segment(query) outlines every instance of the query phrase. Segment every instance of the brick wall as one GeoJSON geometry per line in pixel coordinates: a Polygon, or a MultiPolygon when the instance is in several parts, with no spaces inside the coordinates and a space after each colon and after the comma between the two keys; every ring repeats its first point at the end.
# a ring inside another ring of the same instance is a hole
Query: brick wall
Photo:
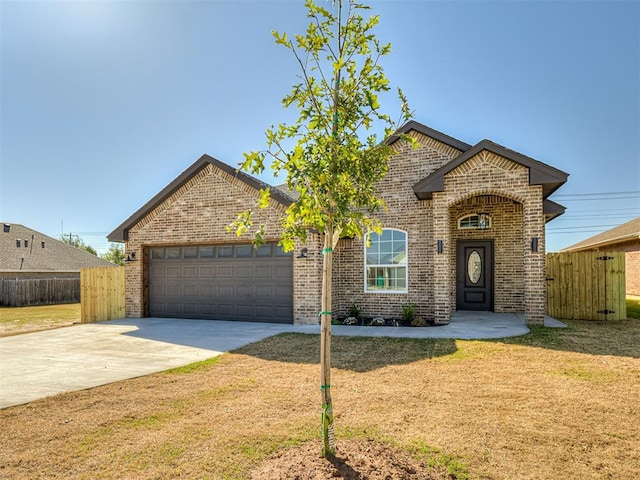
{"type": "MultiPolygon", "coordinates": [[[[544,320],[546,296],[544,269],[544,219],[542,199],[542,186],[529,184],[529,172],[527,168],[487,151],[482,151],[445,176],[445,192],[434,194],[435,209],[439,217],[445,217],[447,211],[450,216],[440,219],[435,233],[438,237],[447,240],[445,250],[446,258],[434,272],[447,280],[448,292],[440,292],[440,301],[436,300],[437,307],[444,308],[448,297],[450,309],[455,307],[455,239],[460,235],[451,216],[463,214],[466,200],[476,197],[500,197],[505,199],[504,205],[494,211],[499,216],[493,224],[494,232],[482,232],[484,236],[491,235],[495,243],[494,261],[495,269],[495,311],[525,311],[528,323],[541,324],[544,320]],[[531,241],[534,237],[538,239],[538,252],[531,252],[531,241]],[[515,276],[512,283],[508,276],[509,268],[514,268],[515,276]],[[448,219],[446,229],[443,224],[448,219]],[[510,202],[514,207],[507,207],[510,202]]],[[[442,321],[447,321],[446,312],[442,312],[442,321]]]]}
{"type": "MultiPolygon", "coordinates": [[[[351,302],[360,304],[364,315],[400,316],[403,304],[416,303],[419,316],[446,323],[455,307],[455,250],[457,240],[489,238],[494,241],[495,271],[495,310],[499,312],[525,311],[529,323],[542,323],[546,306],[544,272],[544,218],[542,210],[542,187],[529,184],[528,169],[487,151],[482,151],[445,176],[445,192],[434,192],[432,200],[418,200],[410,187],[458,156],[461,152],[438,141],[414,132],[420,144],[416,150],[398,141],[394,146],[395,154],[390,158],[389,173],[378,188],[388,208],[377,215],[385,228],[395,228],[407,232],[409,281],[407,293],[394,294],[364,293],[364,244],[362,239],[342,239],[334,253],[334,283],[332,312],[345,315],[351,302]],[[481,209],[492,216],[492,228],[485,231],[460,231],[457,226],[458,218],[481,209]],[[530,240],[538,237],[539,252],[531,252],[530,240]],[[444,254],[436,254],[436,239],[443,240],[444,254]]],[[[257,190],[227,173],[208,165],[130,229],[125,253],[135,253],[139,261],[127,264],[126,316],[145,316],[145,255],[148,247],[158,245],[238,243],[239,239],[225,228],[242,211],[255,205],[257,190]]],[[[320,306],[322,262],[320,237],[311,234],[305,246],[308,250],[306,258],[297,258],[302,245],[297,245],[293,256],[294,322],[299,323],[317,323],[320,306]]],[[[280,237],[280,220],[285,207],[273,201],[269,209],[255,211],[255,224],[266,223],[266,240],[276,242],[280,237]]]]}
{"type": "Polygon", "coordinates": [[[456,241],[466,239],[491,239],[494,243],[494,309],[498,312],[525,312],[530,323],[543,322],[545,297],[544,282],[544,223],[541,186],[530,186],[528,169],[489,152],[481,152],[445,176],[445,192],[435,192],[432,200],[419,201],[409,187],[450,161],[460,153],[432,139],[420,137],[421,147],[415,151],[402,146],[390,162],[390,173],[379,188],[389,210],[378,215],[384,227],[407,231],[409,280],[408,293],[396,294],[382,294],[364,293],[364,247],[362,239],[343,240],[339,246],[334,273],[336,280],[335,309],[344,315],[352,302],[360,304],[364,315],[400,316],[403,303],[415,303],[418,307],[418,315],[444,323],[449,321],[451,311],[455,309],[456,241]],[[481,211],[486,212],[492,216],[492,228],[483,231],[458,229],[458,218],[481,211]],[[530,242],[531,237],[538,237],[539,252],[531,252],[530,242]],[[444,254],[436,254],[436,242],[443,239],[444,254]]]}
{"type": "Polygon", "coordinates": [[[337,248],[334,269],[334,312],[345,315],[351,302],[359,303],[365,316],[400,316],[405,303],[417,304],[418,315],[442,323],[447,323],[456,305],[456,244],[458,240],[491,239],[494,245],[494,311],[499,312],[524,312],[529,323],[543,323],[546,298],[544,270],[544,222],[541,186],[529,185],[529,172],[527,168],[487,151],[481,152],[445,176],[445,192],[435,192],[432,200],[419,201],[410,187],[460,154],[457,150],[418,134],[420,148],[414,150],[402,144],[390,161],[389,173],[379,187],[388,209],[378,215],[384,228],[396,228],[407,232],[409,281],[407,293],[364,293],[364,242],[359,239],[342,240],[337,248]],[[459,230],[458,221],[459,217],[480,212],[488,212],[492,219],[492,228],[485,230],[459,230]],[[443,240],[444,254],[436,254],[436,240],[443,240]],[[538,252],[531,252],[532,237],[538,238],[538,252]]]}
{"type": "MultiPolygon", "coordinates": [[[[129,239],[126,243],[126,254],[135,253],[139,261],[127,263],[125,307],[128,318],[145,316],[145,255],[149,247],[160,245],[214,244],[249,242],[250,236],[239,238],[233,233],[225,230],[239,213],[255,205],[257,191],[252,187],[221,170],[208,165],[167,199],[150,212],[129,231],[129,239]]],[[[298,322],[310,322],[317,313],[316,301],[319,305],[319,294],[315,293],[319,281],[316,263],[313,259],[296,259],[302,245],[298,245],[293,255],[294,269],[294,315],[298,322]]],[[[266,224],[265,240],[270,241],[280,240],[280,219],[286,208],[273,200],[271,206],[266,209],[255,208],[254,225],[266,224]]],[[[310,236],[308,248],[311,253],[316,251],[317,238],[310,236]]]]}
{"type": "Polygon", "coordinates": [[[417,305],[417,315],[430,319],[434,317],[433,301],[434,283],[432,259],[435,248],[432,231],[431,201],[419,201],[410,187],[450,161],[462,152],[431,138],[413,132],[421,146],[415,149],[401,142],[395,144],[395,153],[389,160],[389,172],[379,186],[379,192],[386,202],[387,210],[377,214],[384,228],[396,228],[407,233],[408,250],[407,254],[409,281],[407,293],[364,293],[364,239],[348,239],[340,241],[334,257],[334,272],[333,311],[340,315],[346,315],[351,302],[361,305],[363,315],[370,316],[401,317],[402,305],[409,303],[417,305]]]}

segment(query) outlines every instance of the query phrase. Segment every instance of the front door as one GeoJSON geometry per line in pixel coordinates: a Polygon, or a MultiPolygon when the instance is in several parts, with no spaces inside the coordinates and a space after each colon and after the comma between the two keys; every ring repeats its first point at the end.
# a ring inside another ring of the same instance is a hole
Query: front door
{"type": "Polygon", "coordinates": [[[458,310],[493,311],[493,241],[480,241],[459,241],[457,245],[456,270],[456,306],[458,310]]]}

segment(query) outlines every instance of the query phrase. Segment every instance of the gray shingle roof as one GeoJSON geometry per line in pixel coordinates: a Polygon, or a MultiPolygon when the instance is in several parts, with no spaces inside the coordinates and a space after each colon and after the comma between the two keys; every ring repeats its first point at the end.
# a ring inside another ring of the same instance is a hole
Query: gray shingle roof
{"type": "Polygon", "coordinates": [[[94,255],[74,247],[32,229],[19,224],[0,223],[0,272],[14,272],[18,271],[37,272],[57,271],[62,272],[79,272],[81,268],[115,266],[114,264],[106,261],[94,255]]]}
{"type": "Polygon", "coordinates": [[[592,249],[598,247],[609,246],[636,239],[640,239],[640,217],[630,221],[577,243],[562,250],[563,252],[585,250],[592,249]]]}

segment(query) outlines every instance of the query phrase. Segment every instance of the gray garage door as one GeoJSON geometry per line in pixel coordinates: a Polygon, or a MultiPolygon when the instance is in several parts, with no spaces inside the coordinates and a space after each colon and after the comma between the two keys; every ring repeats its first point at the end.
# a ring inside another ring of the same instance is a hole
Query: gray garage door
{"type": "Polygon", "coordinates": [[[256,249],[251,245],[228,245],[182,246],[150,248],[148,258],[149,286],[149,316],[167,317],[287,323],[293,322],[292,293],[292,253],[285,253],[275,244],[265,244],[256,249]]]}

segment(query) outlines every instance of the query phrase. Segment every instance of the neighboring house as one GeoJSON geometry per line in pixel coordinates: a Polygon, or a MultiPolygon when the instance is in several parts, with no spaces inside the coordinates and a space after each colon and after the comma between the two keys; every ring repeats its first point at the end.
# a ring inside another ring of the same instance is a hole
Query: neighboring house
{"type": "MultiPolygon", "coordinates": [[[[405,304],[416,304],[418,315],[438,323],[448,323],[453,310],[477,310],[524,313],[529,324],[542,324],[546,308],[545,267],[545,223],[564,212],[564,207],[546,199],[567,181],[568,174],[485,139],[472,146],[413,121],[400,128],[416,138],[421,146],[415,150],[394,136],[386,140],[394,150],[387,175],[378,187],[388,209],[378,214],[384,229],[382,235],[372,235],[369,247],[362,239],[342,239],[334,255],[333,315],[346,314],[351,303],[360,304],[363,315],[399,317],[405,304]]],[[[281,216],[294,199],[282,190],[273,189],[270,207],[255,212],[255,224],[266,223],[266,245],[253,249],[248,238],[239,238],[225,229],[240,212],[255,205],[262,182],[205,154],[109,235],[109,241],[125,242],[125,253],[131,260],[126,267],[126,313],[133,318],[146,316],[305,323],[319,322],[322,265],[321,244],[317,234],[310,234],[306,244],[298,244],[293,252],[285,253],[278,246],[281,216]]]]}
{"type": "Polygon", "coordinates": [[[80,269],[86,267],[102,267],[115,265],[89,253],[19,224],[2,223],[0,234],[0,306],[15,306],[80,302],[80,269]]]}
{"type": "Polygon", "coordinates": [[[626,294],[640,296],[640,217],[635,219],[570,246],[561,251],[566,252],[593,251],[591,250],[606,252],[625,252],[626,294]]]}

